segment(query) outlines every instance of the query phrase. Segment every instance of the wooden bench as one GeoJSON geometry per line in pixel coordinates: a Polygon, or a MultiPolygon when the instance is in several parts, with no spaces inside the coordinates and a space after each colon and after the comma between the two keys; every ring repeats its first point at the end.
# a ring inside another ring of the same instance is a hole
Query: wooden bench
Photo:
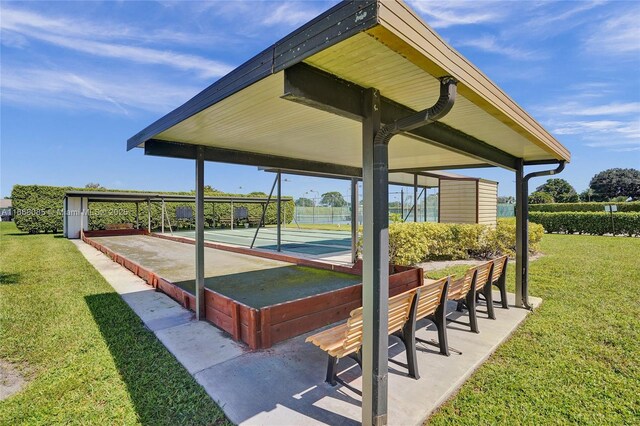
{"type": "MultiPolygon", "coordinates": [[[[352,310],[347,322],[308,337],[306,341],[317,346],[328,354],[328,363],[326,377],[326,381],[334,387],[339,380],[337,376],[337,364],[339,359],[348,356],[356,360],[362,369],[360,352],[363,334],[363,307],[352,310]]],[[[407,355],[407,366],[411,376],[417,378],[417,366],[415,360],[415,342],[414,338],[415,324],[415,316],[412,320],[413,324],[409,323],[411,312],[415,310],[416,288],[389,298],[388,331],[389,336],[400,332],[407,355]]]]}
{"type": "MultiPolygon", "coordinates": [[[[494,261],[489,261],[475,267],[468,269],[463,277],[453,281],[450,285],[448,295],[448,299],[457,302],[457,311],[462,312],[464,306],[469,312],[469,324],[462,323],[460,324],[469,325],[472,332],[479,333],[477,322],[476,304],[478,292],[482,294],[487,303],[487,312],[490,319],[495,319],[493,308],[491,281],[489,278],[492,276],[494,261]]],[[[450,322],[461,323],[457,321],[449,319],[450,322]]]]}

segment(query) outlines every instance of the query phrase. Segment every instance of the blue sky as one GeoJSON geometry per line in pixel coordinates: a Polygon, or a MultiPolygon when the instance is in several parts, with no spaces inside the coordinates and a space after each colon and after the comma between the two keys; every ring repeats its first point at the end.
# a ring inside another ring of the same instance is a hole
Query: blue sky
{"type": "MultiPolygon", "coordinates": [[[[209,2],[119,2],[1,2],[1,149],[0,196],[9,195],[13,184],[40,184],[82,186],[91,181],[113,189],[163,190],[193,190],[194,162],[143,156],[142,150],[125,151],[126,139],[179,105],[247,59],[334,4],[330,2],[225,1],[209,2]]],[[[592,175],[608,167],[640,167],[640,2],[563,1],[559,2],[512,1],[434,2],[409,1],[414,10],[557,137],[572,153],[572,162],[561,175],[580,191],[586,188],[592,175]]],[[[211,163],[206,165],[206,183],[227,192],[269,191],[272,178],[254,168],[211,163]]],[[[284,192],[298,197],[310,190],[321,192],[336,190],[348,195],[348,183],[291,176],[284,184],[284,192]]],[[[501,195],[513,195],[513,172],[481,168],[461,173],[498,180],[501,195]]],[[[533,188],[545,180],[535,180],[533,188]]]]}

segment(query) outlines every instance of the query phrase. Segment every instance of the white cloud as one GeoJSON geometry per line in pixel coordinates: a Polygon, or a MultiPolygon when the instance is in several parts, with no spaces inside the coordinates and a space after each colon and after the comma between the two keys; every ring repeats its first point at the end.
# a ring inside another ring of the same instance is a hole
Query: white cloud
{"type": "Polygon", "coordinates": [[[469,46],[487,52],[502,55],[513,59],[522,60],[537,60],[546,58],[547,55],[515,47],[502,44],[495,36],[484,36],[476,38],[459,41],[455,45],[462,46],[469,46]]]}
{"type": "Polygon", "coordinates": [[[94,73],[89,74],[63,70],[38,69],[34,68],[7,69],[5,65],[2,70],[2,78],[0,88],[2,102],[32,107],[60,107],[79,110],[89,109],[127,115],[133,110],[143,110],[155,112],[165,112],[179,105],[198,92],[197,88],[151,80],[146,76],[137,77],[125,75],[116,76],[112,75],[100,76],[94,73]]]}
{"type": "MultiPolygon", "coordinates": [[[[28,38],[35,39],[61,47],[91,55],[119,59],[131,62],[147,64],[162,65],[185,71],[193,71],[203,78],[219,77],[233,70],[231,66],[195,55],[113,42],[103,40],[109,38],[137,38],[139,33],[121,26],[113,28],[113,32],[96,29],[105,27],[94,23],[61,19],[52,19],[34,13],[8,9],[3,9],[3,18],[0,24],[4,40],[6,36],[28,38]]],[[[176,39],[175,34],[168,32],[157,34],[161,42],[163,37],[176,39]]]]}
{"type": "Polygon", "coordinates": [[[545,107],[543,110],[549,114],[557,114],[573,116],[597,116],[616,115],[616,116],[632,114],[636,115],[640,114],[640,102],[612,103],[600,105],[589,105],[573,101],[575,102],[568,102],[563,104],[545,107]]]}
{"type": "Polygon", "coordinates": [[[498,2],[480,1],[436,1],[412,0],[408,2],[415,10],[422,14],[426,15],[426,20],[429,25],[435,28],[444,28],[459,25],[467,25],[499,22],[503,20],[506,14],[506,8],[498,2]]]}
{"type": "Polygon", "coordinates": [[[617,13],[612,17],[605,20],[587,37],[584,43],[587,50],[595,54],[603,56],[616,55],[631,55],[637,62],[640,51],[640,26],[637,19],[640,15],[640,8],[635,8],[623,14],[617,13]]]}
{"type": "Polygon", "coordinates": [[[283,3],[276,8],[263,19],[262,23],[267,26],[281,25],[281,24],[293,26],[304,24],[320,14],[321,10],[306,7],[303,2],[296,2],[292,3],[283,3]]]}

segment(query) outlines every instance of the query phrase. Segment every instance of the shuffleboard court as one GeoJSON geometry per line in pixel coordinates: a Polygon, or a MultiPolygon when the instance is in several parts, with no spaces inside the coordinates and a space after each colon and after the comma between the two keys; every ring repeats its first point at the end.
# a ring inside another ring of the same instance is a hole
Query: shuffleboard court
{"type": "MultiPolygon", "coordinates": [[[[355,275],[297,265],[291,263],[221,250],[206,247],[205,252],[205,287],[254,308],[260,308],[354,285],[360,282],[361,278],[355,275]]],[[[193,245],[142,235],[92,237],[93,240],[137,263],[179,286],[190,293],[194,294],[195,264],[195,251],[193,245]]]]}
{"type": "MultiPolygon", "coordinates": [[[[323,230],[283,228],[281,234],[281,250],[310,255],[323,255],[351,251],[351,231],[323,230]]],[[[249,247],[255,235],[255,228],[239,228],[235,229],[205,229],[205,240],[227,244],[249,247]]],[[[277,236],[275,228],[261,228],[253,247],[263,249],[276,250],[277,236]]],[[[174,231],[172,235],[195,238],[195,232],[191,230],[174,231]]]]}

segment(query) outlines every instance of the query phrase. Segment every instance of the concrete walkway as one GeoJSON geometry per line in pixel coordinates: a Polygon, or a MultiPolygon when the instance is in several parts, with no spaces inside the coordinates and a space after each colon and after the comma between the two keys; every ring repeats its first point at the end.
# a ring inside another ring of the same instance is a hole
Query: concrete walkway
{"type": "MultiPolygon", "coordinates": [[[[316,424],[349,425],[359,424],[361,410],[359,390],[362,385],[360,368],[350,360],[340,360],[340,377],[350,385],[333,387],[324,382],[326,355],[313,345],[304,343],[305,335],[281,343],[268,350],[253,352],[247,351],[245,346],[233,342],[229,336],[208,323],[194,321],[191,313],[166,296],[153,290],[140,279],[93,248],[78,240],[73,240],[77,247],[93,266],[97,269],[171,352],[206,390],[234,423],[252,425],[311,425],[316,424]]],[[[421,379],[415,380],[407,377],[405,369],[389,363],[389,423],[393,425],[409,425],[420,424],[441,404],[448,399],[518,326],[526,318],[528,311],[515,308],[507,310],[497,308],[496,312],[497,320],[479,319],[480,334],[471,333],[463,326],[452,323],[448,327],[449,344],[464,353],[460,355],[452,353],[450,357],[439,355],[436,348],[429,346],[418,346],[418,361],[421,379]]],[[[390,338],[390,357],[401,362],[405,360],[402,344],[394,338],[390,338]]],[[[432,326],[427,329],[424,322],[416,335],[426,339],[436,339],[436,333],[432,326]]],[[[540,305],[541,299],[530,298],[534,306],[540,305]]],[[[455,318],[459,315],[455,313],[449,316],[455,318]]],[[[514,295],[509,295],[512,304],[514,295]]]]}

